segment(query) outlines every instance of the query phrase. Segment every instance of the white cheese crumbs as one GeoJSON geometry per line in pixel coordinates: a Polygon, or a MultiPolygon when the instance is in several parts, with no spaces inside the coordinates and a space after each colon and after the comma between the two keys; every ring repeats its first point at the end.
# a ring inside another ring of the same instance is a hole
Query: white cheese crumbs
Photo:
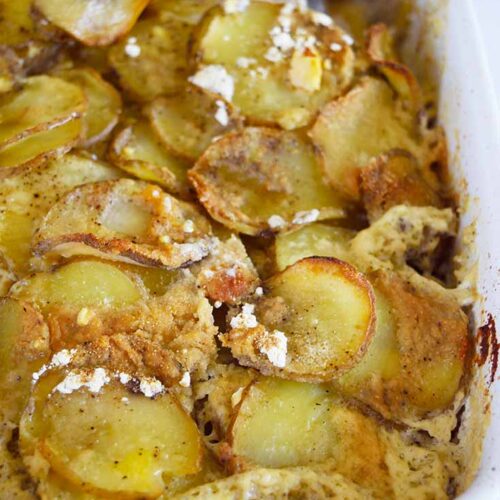
{"type": "Polygon", "coordinates": [[[179,383],[182,387],[190,387],[191,383],[191,379],[190,374],[187,370],[183,375],[179,383]]]}
{"type": "Polygon", "coordinates": [[[152,398],[164,391],[164,387],[162,383],[158,380],[153,378],[144,378],[140,380],[140,390],[147,398],[152,398]]]}
{"type": "Polygon", "coordinates": [[[163,201],[163,207],[166,212],[170,212],[172,209],[172,201],[170,197],[166,196],[163,201]]]}
{"type": "Polygon", "coordinates": [[[141,49],[139,45],[137,45],[137,41],[136,37],[131,37],[127,39],[127,42],[124,48],[124,51],[129,57],[134,58],[138,57],[141,53],[141,49]]]}
{"type": "Polygon", "coordinates": [[[159,239],[160,243],[167,245],[171,243],[171,239],[170,236],[166,235],[161,235],[159,239]]]}
{"type": "Polygon", "coordinates": [[[194,224],[192,220],[189,219],[185,221],[183,225],[183,231],[186,233],[193,233],[194,231],[194,224]]]}
{"type": "Polygon", "coordinates": [[[276,229],[284,227],[286,224],[286,222],[281,216],[277,215],[272,215],[268,220],[267,222],[271,229],[276,229]]]}
{"type": "Polygon", "coordinates": [[[270,61],[275,63],[281,61],[283,58],[283,53],[275,46],[271,46],[268,50],[264,56],[265,58],[266,59],[270,61]]]}
{"type": "Polygon", "coordinates": [[[253,313],[255,309],[255,305],[247,303],[243,305],[242,310],[238,315],[232,318],[230,324],[231,328],[255,328],[258,324],[257,319],[253,313]]]}
{"type": "Polygon", "coordinates": [[[263,293],[263,288],[261,287],[257,287],[255,290],[255,295],[260,296],[262,296],[264,292],[263,293]]]}
{"type": "Polygon", "coordinates": [[[294,223],[292,224],[305,224],[315,222],[318,218],[320,214],[319,210],[315,209],[313,209],[309,211],[301,211],[296,213],[294,218],[292,222],[294,223]]]}
{"type": "Polygon", "coordinates": [[[83,307],[79,312],[77,316],[77,320],[76,321],[78,326],[85,326],[89,324],[92,319],[94,315],[94,312],[88,308],[87,307],[83,307]]]}
{"type": "Polygon", "coordinates": [[[128,383],[131,379],[132,377],[128,374],[123,372],[118,375],[120,383],[124,385],[128,383]]]}
{"type": "Polygon", "coordinates": [[[207,270],[203,270],[202,273],[205,277],[210,278],[214,276],[215,272],[209,269],[205,269],[207,270]]]}
{"type": "Polygon", "coordinates": [[[32,374],[32,381],[34,382],[38,381],[41,376],[49,369],[57,368],[67,366],[72,360],[77,351],[76,349],[64,349],[54,354],[54,355],[48,364],[44,364],[38,371],[32,374]]]}
{"type": "Polygon", "coordinates": [[[129,403],[129,399],[126,397],[122,397],[121,400],[123,403],[127,404],[129,403]]]}
{"type": "Polygon", "coordinates": [[[233,408],[237,406],[241,401],[244,388],[245,387],[241,387],[238,389],[232,394],[231,399],[231,404],[233,408]]]}
{"type": "Polygon", "coordinates": [[[232,14],[240,12],[244,12],[250,4],[250,0],[225,0],[224,3],[223,8],[224,6],[224,12],[227,14],[232,14]]]}
{"type": "Polygon", "coordinates": [[[271,37],[274,46],[278,49],[285,52],[289,51],[295,47],[295,42],[291,35],[287,32],[280,26],[276,26],[271,29],[269,33],[271,37]]]}
{"type": "Polygon", "coordinates": [[[217,100],[216,102],[217,110],[215,114],[215,119],[223,126],[227,126],[229,123],[229,116],[225,103],[221,100],[217,100]]]}
{"type": "Polygon", "coordinates": [[[330,50],[332,50],[334,52],[338,52],[342,51],[342,45],[336,42],[334,42],[330,44],[330,50]]]}
{"type": "Polygon", "coordinates": [[[230,277],[236,277],[237,273],[237,266],[234,266],[232,267],[226,271],[226,275],[230,277]]]}
{"type": "Polygon", "coordinates": [[[222,306],[222,302],[218,300],[214,303],[214,308],[217,309],[218,309],[222,306]]]}
{"type": "Polygon", "coordinates": [[[175,243],[173,244],[174,248],[180,251],[182,255],[182,257],[193,262],[199,261],[205,257],[209,252],[208,245],[204,242],[201,241],[196,243],[189,243],[179,244],[175,243]]]}
{"type": "Polygon", "coordinates": [[[282,368],[286,366],[287,346],[287,338],[284,333],[278,330],[274,330],[271,334],[268,333],[258,341],[258,346],[261,353],[266,355],[270,362],[278,368],[282,368]]]}
{"type": "Polygon", "coordinates": [[[153,189],[151,192],[151,196],[154,198],[158,199],[160,197],[161,193],[159,189],[153,189]]]}
{"type": "Polygon", "coordinates": [[[99,393],[102,388],[111,381],[104,368],[97,368],[90,373],[73,371],[68,374],[63,381],[56,386],[54,390],[63,394],[70,394],[73,392],[82,388],[86,388],[93,393],[99,393]]]}
{"type": "Polygon", "coordinates": [[[248,68],[248,67],[257,63],[257,60],[253,58],[245,57],[239,57],[236,61],[237,66],[244,69],[248,68]]]}
{"type": "Polygon", "coordinates": [[[328,27],[333,25],[333,19],[328,15],[324,13],[317,11],[312,11],[311,15],[313,22],[317,25],[328,27]]]}
{"type": "Polygon", "coordinates": [[[342,38],[345,43],[350,46],[354,44],[354,39],[348,34],[346,33],[342,35],[342,38]]]}
{"type": "Polygon", "coordinates": [[[234,81],[231,75],[227,71],[225,67],[221,65],[210,65],[205,67],[189,78],[189,81],[195,85],[204,89],[218,94],[228,101],[231,102],[234,92],[234,81]]]}

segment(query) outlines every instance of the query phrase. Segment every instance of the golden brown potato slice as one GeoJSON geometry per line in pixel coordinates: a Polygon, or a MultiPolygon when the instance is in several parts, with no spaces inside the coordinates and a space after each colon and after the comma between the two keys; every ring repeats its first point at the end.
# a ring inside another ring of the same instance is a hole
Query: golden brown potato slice
{"type": "Polygon", "coordinates": [[[0,396],[2,400],[2,408],[1,415],[14,421],[18,418],[28,398],[31,385],[31,374],[41,366],[47,359],[49,355],[49,331],[41,314],[29,303],[11,298],[1,298],[0,303],[0,396]]]}
{"type": "Polygon", "coordinates": [[[439,208],[443,206],[443,201],[435,190],[426,181],[419,167],[417,160],[408,152],[401,150],[393,150],[374,159],[365,167],[361,170],[360,179],[361,198],[368,215],[369,220],[373,221],[379,218],[390,208],[397,205],[424,206],[434,206],[439,208]]]}
{"type": "Polygon", "coordinates": [[[231,229],[254,236],[266,231],[280,232],[321,219],[344,217],[343,201],[337,193],[325,184],[311,146],[299,134],[266,128],[251,128],[228,134],[210,146],[188,174],[198,194],[199,199],[212,217],[231,229]]]}
{"type": "Polygon", "coordinates": [[[185,412],[172,394],[156,390],[154,399],[139,393],[133,393],[114,378],[113,374],[102,369],[87,371],[71,371],[52,391],[49,397],[43,398],[41,394],[36,394],[34,403],[24,416],[27,439],[34,444],[34,451],[40,453],[56,473],[85,490],[99,494],[136,498],[157,498],[170,478],[196,473],[200,468],[202,456],[201,440],[195,423],[185,412]],[[88,384],[75,390],[79,382],[88,384]],[[151,422],[156,422],[151,429],[151,422]]]}
{"type": "Polygon", "coordinates": [[[164,144],[173,154],[191,161],[196,161],[212,142],[216,138],[222,135],[235,126],[234,118],[224,101],[214,99],[195,88],[190,88],[184,93],[176,96],[159,98],[152,102],[148,108],[147,113],[153,127],[164,144]]]}
{"type": "Polygon", "coordinates": [[[375,329],[375,306],[372,288],[368,281],[349,264],[332,258],[310,257],[296,263],[268,280],[264,285],[265,295],[255,304],[245,304],[239,314],[231,319],[229,333],[221,336],[223,343],[231,348],[233,354],[242,365],[256,367],[263,373],[294,380],[318,382],[332,379],[355,365],[366,351],[375,329]]]}
{"type": "Polygon", "coordinates": [[[75,85],[58,78],[41,75],[26,79],[20,91],[14,91],[1,96],[0,109],[0,167],[9,167],[35,166],[49,158],[66,152],[74,145],[80,141],[82,133],[82,117],[87,107],[86,99],[81,89],[75,85]]]}
{"type": "Polygon", "coordinates": [[[322,385],[315,385],[269,378],[261,378],[246,389],[241,402],[236,409],[228,437],[234,467],[238,470],[254,465],[275,468],[316,464],[329,461],[331,469],[341,473],[362,486],[370,486],[378,482],[379,491],[389,492],[388,477],[384,462],[384,446],[379,437],[376,424],[357,411],[343,406],[335,397],[334,392],[322,385]]]}
{"type": "Polygon", "coordinates": [[[192,28],[189,24],[173,17],[166,16],[161,19],[147,19],[139,21],[129,35],[113,47],[109,52],[110,63],[114,70],[118,73],[120,84],[131,96],[142,101],[148,101],[162,94],[173,94],[182,90],[186,84],[187,72],[187,47],[192,28]]]}
{"type": "Polygon", "coordinates": [[[54,350],[78,347],[84,351],[78,361],[78,366],[106,366],[115,371],[124,371],[158,377],[167,385],[177,384],[187,370],[195,377],[206,372],[207,366],[216,355],[215,337],[217,330],[213,325],[212,308],[192,276],[179,275],[162,280],[157,271],[153,277],[150,272],[122,265],[117,266],[94,260],[74,261],[49,272],[38,273],[17,283],[10,291],[12,297],[31,301],[39,307],[47,321],[51,335],[51,345],[54,350]]]}
{"type": "Polygon", "coordinates": [[[85,132],[84,137],[83,147],[87,147],[106,138],[110,133],[117,123],[120,115],[122,106],[121,97],[114,87],[102,78],[97,71],[89,67],[81,68],[64,69],[57,72],[57,76],[77,85],[81,87],[87,100],[88,106],[83,118],[84,128],[85,132]]]}
{"type": "Polygon", "coordinates": [[[361,400],[389,418],[400,419],[425,416],[430,412],[443,410],[450,406],[459,388],[466,369],[467,354],[469,349],[467,318],[454,298],[433,293],[431,289],[416,288],[393,273],[379,272],[371,277],[375,287],[378,319],[377,329],[373,340],[361,362],[345,375],[335,381],[335,385],[347,395],[361,400]]]}
{"type": "Polygon", "coordinates": [[[366,166],[371,158],[395,148],[405,149],[419,157],[418,137],[416,123],[412,116],[402,111],[394,97],[391,88],[384,82],[367,76],[346,95],[326,106],[322,111],[313,127],[309,133],[318,152],[320,160],[327,175],[332,184],[354,199],[359,199],[359,170],[366,166]]]}
{"type": "Polygon", "coordinates": [[[87,45],[108,45],[130,30],[149,1],[146,0],[35,0],[34,5],[50,22],[68,33],[81,42],[87,45]]]}
{"type": "Polygon", "coordinates": [[[186,162],[172,155],[160,141],[148,123],[144,121],[137,121],[119,131],[110,146],[108,156],[113,163],[127,172],[143,180],[157,183],[168,191],[187,197],[189,192],[189,187],[187,179],[187,171],[190,165],[186,162]]]}
{"type": "Polygon", "coordinates": [[[422,95],[420,87],[417,80],[409,68],[400,62],[394,52],[393,41],[392,36],[387,26],[383,24],[377,24],[370,27],[367,34],[367,39],[366,43],[368,56],[378,69],[386,78],[402,99],[408,102],[414,111],[418,111],[422,105],[422,95]]]}
{"type": "Polygon", "coordinates": [[[304,258],[315,256],[334,257],[341,260],[349,261],[349,241],[356,235],[355,231],[341,227],[329,226],[325,224],[318,223],[314,223],[289,233],[283,234],[279,234],[276,238],[274,246],[275,259],[277,270],[282,271],[287,267],[304,258]]]}
{"type": "Polygon", "coordinates": [[[231,100],[241,113],[257,124],[278,124],[287,129],[293,129],[307,125],[321,107],[344,90],[352,78],[354,57],[351,47],[346,43],[343,32],[335,26],[316,23],[312,12],[295,10],[292,5],[286,6],[262,2],[251,2],[246,9],[215,8],[206,15],[195,35],[194,55],[202,66],[197,74],[192,77],[191,81],[209,90],[220,87],[220,82],[213,85],[208,81],[206,71],[228,74],[227,78],[234,91],[226,99],[231,100]],[[336,50],[330,49],[333,43],[336,50]]]}
{"type": "Polygon", "coordinates": [[[94,255],[113,260],[175,269],[203,259],[209,253],[211,237],[210,223],[195,206],[178,200],[165,193],[157,186],[127,179],[108,181],[78,187],[56,203],[44,218],[33,239],[34,252],[38,255],[51,254],[66,257],[77,255],[94,255]]]}
{"type": "Polygon", "coordinates": [[[82,156],[70,154],[44,165],[17,173],[2,180],[0,184],[0,250],[12,271],[20,276],[29,271],[29,260],[31,256],[31,239],[36,228],[54,203],[68,191],[78,185],[118,177],[119,171],[105,164],[91,160],[82,156]]]}

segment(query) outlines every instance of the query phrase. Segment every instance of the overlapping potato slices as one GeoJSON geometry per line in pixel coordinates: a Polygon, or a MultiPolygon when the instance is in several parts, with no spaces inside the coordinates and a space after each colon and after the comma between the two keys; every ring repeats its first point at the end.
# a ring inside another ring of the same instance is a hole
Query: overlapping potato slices
{"type": "Polygon", "coordinates": [[[208,255],[211,241],[211,229],[208,221],[195,206],[175,199],[154,185],[126,179],[84,185],[76,188],[55,204],[44,218],[33,240],[34,253],[38,255],[54,254],[66,257],[77,255],[94,255],[113,260],[175,269],[200,260],[208,255]]]}
{"type": "Polygon", "coordinates": [[[162,97],[155,100],[149,105],[147,112],[153,127],[164,144],[172,154],[190,161],[195,162],[214,140],[236,126],[236,120],[233,113],[223,100],[215,100],[210,96],[193,87],[189,87],[183,94],[170,97],[162,97]]]}
{"type": "Polygon", "coordinates": [[[98,72],[91,68],[86,67],[84,68],[73,68],[60,70],[56,72],[57,76],[81,87],[87,100],[87,109],[83,117],[84,135],[82,146],[87,147],[106,138],[117,123],[120,115],[122,106],[121,97],[115,88],[101,77],[98,72]]]}
{"type": "Polygon", "coordinates": [[[111,48],[109,55],[110,64],[119,76],[120,85],[133,97],[142,101],[148,101],[162,94],[174,94],[181,91],[186,84],[188,63],[187,58],[188,42],[193,26],[173,16],[165,16],[148,19],[140,20],[125,38],[111,48]]]}
{"type": "Polygon", "coordinates": [[[287,129],[293,129],[307,125],[320,108],[343,91],[353,78],[354,56],[351,47],[352,39],[336,26],[328,16],[297,8],[291,3],[284,5],[253,1],[244,9],[229,6],[212,8],[202,21],[195,35],[194,55],[199,64],[199,72],[191,78],[192,82],[221,95],[233,103],[241,113],[257,124],[278,124],[287,129]]]}
{"type": "Polygon", "coordinates": [[[21,89],[2,95],[0,101],[0,167],[11,167],[34,166],[56,155],[63,154],[80,141],[82,134],[82,117],[87,108],[87,103],[83,91],[77,86],[58,78],[42,75],[31,77],[25,80],[21,89]]]}
{"type": "Polygon", "coordinates": [[[48,21],[65,31],[78,40],[87,45],[108,45],[129,31],[147,4],[149,0],[93,0],[89,1],[85,0],[35,0],[34,5],[48,21]]]}
{"type": "Polygon", "coordinates": [[[22,418],[21,439],[23,452],[35,478],[43,480],[49,471],[53,471],[77,489],[106,497],[110,495],[131,498],[157,498],[172,478],[193,474],[199,471],[202,457],[201,439],[196,424],[182,408],[174,396],[166,391],[157,381],[146,379],[138,380],[138,391],[131,391],[123,373],[119,376],[101,369],[92,370],[49,373],[41,378],[34,390],[32,401],[22,418]]]}
{"type": "Polygon", "coordinates": [[[31,242],[35,230],[52,205],[67,192],[76,186],[90,182],[116,178],[120,175],[117,170],[108,165],[92,160],[81,155],[70,154],[38,167],[20,171],[3,179],[0,184],[0,250],[10,269],[20,278],[30,270],[31,242]]]}
{"type": "Polygon", "coordinates": [[[162,143],[146,121],[137,120],[121,129],[115,136],[108,152],[109,159],[116,165],[128,173],[143,180],[156,183],[169,191],[187,198],[189,191],[189,186],[187,180],[187,172],[190,165],[185,161],[171,154],[162,143]]]}
{"type": "Polygon", "coordinates": [[[318,382],[331,379],[353,366],[363,355],[372,337],[375,326],[375,308],[372,288],[367,279],[349,264],[332,258],[311,257],[301,260],[265,282],[264,286],[265,294],[254,304],[245,303],[239,313],[230,320],[231,331],[221,336],[223,344],[231,348],[232,353],[242,365],[256,367],[263,373],[295,380],[318,382]]]}
{"type": "Polygon", "coordinates": [[[311,145],[297,133],[266,128],[248,127],[239,132],[229,133],[208,148],[189,174],[200,201],[212,217],[231,229],[245,234],[256,235],[267,231],[276,232],[285,231],[301,225],[328,218],[341,218],[345,216],[343,200],[339,194],[325,184],[311,145]]]}

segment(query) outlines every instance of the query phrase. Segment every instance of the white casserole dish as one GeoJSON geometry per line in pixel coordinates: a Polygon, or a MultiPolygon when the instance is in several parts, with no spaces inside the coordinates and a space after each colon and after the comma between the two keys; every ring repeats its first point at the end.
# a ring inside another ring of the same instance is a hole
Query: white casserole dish
{"type": "MultiPolygon", "coordinates": [[[[486,323],[488,312],[500,320],[500,189],[500,114],[491,71],[488,65],[485,41],[478,18],[478,9],[483,8],[481,15],[488,15],[500,21],[500,2],[481,0],[417,0],[418,5],[408,41],[408,62],[416,67],[429,69],[429,55],[436,61],[436,77],[439,84],[439,103],[440,121],[446,130],[450,150],[451,170],[457,190],[462,194],[462,205],[465,211],[462,217],[462,230],[474,223],[476,237],[470,262],[477,262],[478,289],[481,300],[474,307],[475,328],[486,323]]],[[[491,422],[486,434],[481,464],[478,474],[472,485],[461,498],[469,500],[487,500],[500,499],[500,393],[499,372],[494,383],[489,386],[487,398],[492,397],[491,412],[491,422]]],[[[489,380],[491,376],[490,358],[481,369],[482,378],[489,380]]],[[[490,63],[499,60],[498,47],[490,47],[490,63]]],[[[481,436],[481,425],[472,430],[481,436]]]]}

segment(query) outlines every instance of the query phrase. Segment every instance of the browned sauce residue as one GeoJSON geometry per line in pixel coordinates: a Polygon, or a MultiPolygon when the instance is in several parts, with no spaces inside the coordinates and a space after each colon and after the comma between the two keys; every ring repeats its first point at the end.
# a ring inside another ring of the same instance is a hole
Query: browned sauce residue
{"type": "Polygon", "coordinates": [[[489,380],[491,385],[495,380],[496,374],[498,367],[500,345],[497,338],[495,321],[492,315],[488,313],[487,322],[483,326],[479,327],[476,339],[478,347],[477,363],[480,366],[484,365],[489,359],[491,364],[491,368],[489,380]]]}

